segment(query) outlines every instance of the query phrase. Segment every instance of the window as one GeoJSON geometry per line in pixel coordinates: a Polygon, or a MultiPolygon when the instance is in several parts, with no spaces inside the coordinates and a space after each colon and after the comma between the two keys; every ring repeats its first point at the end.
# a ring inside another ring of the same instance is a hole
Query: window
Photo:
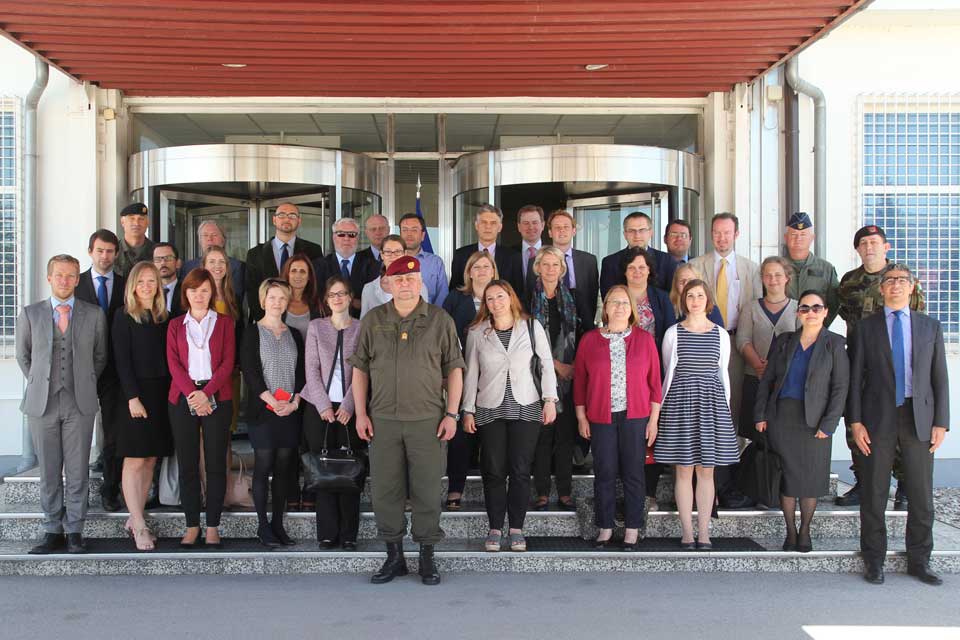
{"type": "Polygon", "coordinates": [[[19,312],[19,267],[21,224],[21,180],[20,176],[21,138],[21,102],[19,98],[0,96],[0,357],[7,358],[14,356],[15,321],[19,312]]]}
{"type": "Polygon", "coordinates": [[[877,224],[883,228],[891,245],[890,258],[910,264],[922,282],[926,294],[927,312],[943,324],[946,341],[954,347],[960,346],[960,95],[895,96],[876,95],[860,97],[861,175],[859,201],[862,224],[877,224]]]}

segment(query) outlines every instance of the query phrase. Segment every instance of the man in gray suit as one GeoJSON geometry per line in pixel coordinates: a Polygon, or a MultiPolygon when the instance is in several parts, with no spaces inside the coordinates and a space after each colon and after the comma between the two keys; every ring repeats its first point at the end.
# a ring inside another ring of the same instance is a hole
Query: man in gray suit
{"type": "Polygon", "coordinates": [[[97,380],[106,365],[108,356],[106,317],[100,307],[77,299],[74,294],[79,281],[80,267],[77,259],[68,255],[57,255],[48,260],[47,275],[52,295],[47,299],[25,307],[18,318],[16,328],[16,357],[27,383],[20,409],[26,416],[39,461],[41,506],[44,512],[43,541],[29,552],[35,554],[53,553],[64,547],[70,553],[82,553],[86,551],[82,536],[87,507],[89,456],[95,417],[98,410],[97,380]],[[61,473],[66,477],[66,493],[63,485],[61,473]]]}
{"type": "Polygon", "coordinates": [[[878,312],[862,320],[853,334],[851,377],[847,413],[855,443],[864,456],[861,467],[861,548],[867,581],[876,584],[884,582],[883,566],[887,550],[885,518],[890,476],[895,454],[900,449],[908,497],[906,544],[908,572],[926,584],[939,585],[943,581],[928,568],[933,545],[933,459],[935,450],[942,444],[949,428],[949,386],[942,327],[939,321],[909,308],[909,303],[917,281],[906,265],[892,262],[881,273],[880,283],[883,305],[878,312]]]}

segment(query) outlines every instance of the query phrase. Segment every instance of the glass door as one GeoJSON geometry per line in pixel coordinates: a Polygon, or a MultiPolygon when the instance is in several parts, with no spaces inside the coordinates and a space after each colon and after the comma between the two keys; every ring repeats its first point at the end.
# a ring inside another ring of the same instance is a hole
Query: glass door
{"type": "Polygon", "coordinates": [[[301,213],[301,221],[297,233],[298,237],[321,245],[326,254],[332,247],[332,233],[331,226],[332,222],[329,193],[325,192],[264,200],[259,203],[265,237],[260,241],[265,241],[273,235],[272,216],[278,206],[285,203],[295,204],[301,213]]]}
{"type": "Polygon", "coordinates": [[[160,190],[160,208],[166,219],[165,225],[161,220],[161,229],[167,231],[162,239],[172,243],[177,247],[184,262],[199,257],[198,232],[200,224],[208,220],[216,220],[226,233],[227,252],[231,256],[241,260],[245,259],[247,250],[251,246],[251,221],[255,220],[256,206],[254,201],[201,194],[160,190]]]}
{"type": "Polygon", "coordinates": [[[667,223],[668,199],[668,191],[650,192],[567,200],[567,209],[574,215],[578,229],[574,241],[575,248],[591,253],[601,259],[627,246],[623,234],[623,221],[629,215],[636,212],[641,212],[650,216],[653,224],[653,233],[650,244],[656,248],[661,248],[664,228],[667,223]]]}

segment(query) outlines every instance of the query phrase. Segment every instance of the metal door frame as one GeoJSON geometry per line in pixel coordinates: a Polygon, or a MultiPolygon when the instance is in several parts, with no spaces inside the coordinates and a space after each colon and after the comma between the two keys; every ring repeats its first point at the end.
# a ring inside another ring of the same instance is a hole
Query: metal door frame
{"type": "MultiPolygon", "coordinates": [[[[255,200],[208,195],[198,193],[168,190],[160,188],[159,192],[160,204],[160,241],[171,242],[169,235],[169,205],[171,200],[176,200],[222,206],[227,206],[241,209],[246,208],[248,212],[247,226],[248,230],[248,242],[256,238],[256,229],[251,226],[256,224],[257,212],[257,204],[255,200]]],[[[196,255],[196,246],[197,240],[192,230],[193,214],[188,214],[187,222],[191,229],[187,237],[187,247],[178,247],[184,257],[196,255]]]]}
{"type": "MultiPolygon", "coordinates": [[[[652,190],[634,193],[574,199],[567,200],[565,208],[575,219],[579,228],[581,220],[576,213],[577,208],[615,205],[657,203],[660,208],[660,213],[654,222],[655,226],[650,245],[656,248],[660,248],[668,221],[669,213],[669,190],[652,190]],[[668,216],[663,214],[666,207],[668,216]]],[[[576,235],[573,242],[576,246],[576,235]]]]}

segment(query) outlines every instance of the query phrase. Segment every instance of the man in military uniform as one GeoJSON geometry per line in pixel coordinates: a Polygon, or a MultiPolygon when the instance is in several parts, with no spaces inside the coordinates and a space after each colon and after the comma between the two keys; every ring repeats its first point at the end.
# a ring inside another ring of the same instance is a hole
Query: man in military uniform
{"type": "Polygon", "coordinates": [[[146,236],[149,225],[148,208],[142,203],[134,203],[124,207],[120,214],[120,222],[123,232],[120,236],[120,245],[114,266],[114,271],[118,274],[125,277],[137,262],[152,262],[154,242],[146,236]]]}
{"type": "Polygon", "coordinates": [[[835,267],[822,257],[814,255],[811,250],[815,234],[813,225],[807,213],[797,212],[790,217],[784,236],[784,242],[787,252],[787,257],[794,268],[794,276],[789,280],[786,292],[788,297],[797,300],[805,291],[814,290],[823,293],[828,309],[828,314],[824,326],[829,327],[837,315],[839,306],[837,291],[839,283],[835,267]]]}
{"type": "MultiPolygon", "coordinates": [[[[882,228],[876,225],[867,225],[858,230],[854,237],[854,246],[862,261],[861,266],[845,274],[841,280],[837,294],[839,301],[839,315],[846,322],[848,351],[854,343],[854,334],[860,321],[883,308],[883,296],[880,288],[882,271],[889,262],[887,256],[890,246],[882,228]]],[[[860,504],[860,471],[862,460],[861,453],[854,440],[849,423],[845,432],[853,463],[851,467],[856,477],[856,483],[850,491],[835,500],[839,506],[854,506],[860,504]]],[[[898,449],[894,462],[893,474],[898,480],[895,502],[895,510],[907,510],[907,497],[903,478],[901,456],[898,449]]],[[[923,311],[925,307],[923,290],[918,280],[909,301],[910,310],[923,311]]]]}
{"type": "Polygon", "coordinates": [[[455,435],[462,390],[464,363],[454,322],[447,313],[421,299],[422,278],[417,257],[402,257],[391,264],[385,276],[391,280],[393,300],[371,310],[362,321],[355,351],[349,362],[353,365],[352,389],[355,401],[357,434],[372,443],[370,457],[372,481],[372,498],[379,537],[387,544],[387,557],[383,567],[370,580],[378,585],[408,573],[401,543],[406,531],[404,508],[408,497],[412,505],[412,537],[420,546],[419,573],[424,584],[437,585],[441,579],[434,563],[434,545],[445,537],[440,525],[440,491],[445,458],[444,443],[455,435]],[[446,383],[446,401],[443,393],[444,379],[446,383]],[[368,390],[372,391],[368,405],[368,390]]]}

